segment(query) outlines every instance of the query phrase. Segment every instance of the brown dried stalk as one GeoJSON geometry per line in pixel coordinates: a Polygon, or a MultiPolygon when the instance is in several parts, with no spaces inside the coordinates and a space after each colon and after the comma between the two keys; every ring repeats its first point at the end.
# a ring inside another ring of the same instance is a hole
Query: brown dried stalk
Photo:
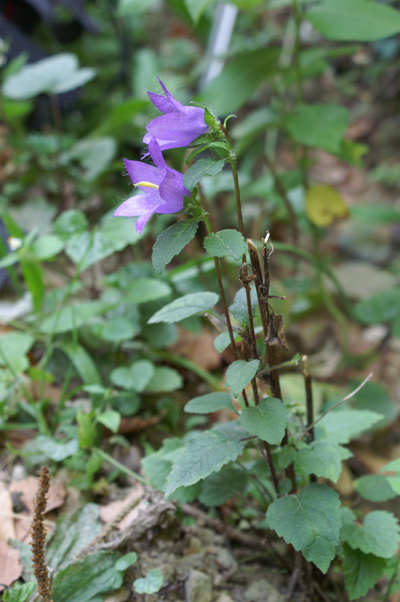
{"type": "Polygon", "coordinates": [[[50,485],[50,475],[48,467],[42,467],[35,502],[34,512],[31,527],[31,533],[32,541],[31,545],[33,554],[31,557],[33,566],[33,571],[37,581],[38,587],[38,593],[42,602],[52,602],[51,593],[51,582],[47,566],[45,560],[45,555],[46,531],[44,525],[44,515],[47,503],[47,495],[50,485]]]}

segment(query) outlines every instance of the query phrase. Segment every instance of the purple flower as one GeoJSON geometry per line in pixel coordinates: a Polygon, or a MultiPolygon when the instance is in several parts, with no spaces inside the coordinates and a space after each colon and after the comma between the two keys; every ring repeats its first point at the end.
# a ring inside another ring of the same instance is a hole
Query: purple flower
{"type": "Polygon", "coordinates": [[[152,92],[148,92],[150,99],[157,108],[164,114],[150,121],[146,128],[148,133],[144,137],[143,142],[148,144],[152,137],[156,138],[161,150],[187,146],[194,140],[201,135],[207,132],[208,128],[204,120],[204,110],[199,107],[181,105],[168,91],[161,80],[158,78],[160,84],[166,96],[160,95],[152,92]]]}
{"type": "Polygon", "coordinates": [[[156,166],[154,166],[138,161],[124,160],[125,167],[134,185],[144,192],[132,197],[121,204],[114,213],[114,216],[124,216],[128,217],[139,216],[136,222],[136,230],[140,234],[148,220],[154,213],[161,214],[171,214],[180,211],[183,207],[184,196],[190,194],[183,184],[183,175],[168,167],[163,157],[159,146],[153,137],[148,144],[149,152],[156,166]]]}

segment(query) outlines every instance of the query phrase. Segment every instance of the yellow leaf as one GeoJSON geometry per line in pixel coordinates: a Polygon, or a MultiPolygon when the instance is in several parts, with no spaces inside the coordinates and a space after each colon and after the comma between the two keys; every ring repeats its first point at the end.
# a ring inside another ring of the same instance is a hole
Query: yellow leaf
{"type": "Polygon", "coordinates": [[[318,226],[323,227],[329,226],[339,219],[348,218],[349,212],[344,200],[338,192],[330,186],[322,184],[313,185],[307,192],[306,197],[306,213],[311,222],[318,226]]]}

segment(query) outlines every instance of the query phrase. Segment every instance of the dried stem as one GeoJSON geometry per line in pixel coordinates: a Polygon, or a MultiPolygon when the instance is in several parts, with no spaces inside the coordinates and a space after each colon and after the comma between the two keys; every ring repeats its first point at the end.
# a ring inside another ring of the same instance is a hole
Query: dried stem
{"type": "Polygon", "coordinates": [[[296,442],[299,441],[307,435],[310,430],[314,428],[315,425],[327,415],[339,406],[350,399],[360,391],[371,378],[373,375],[372,371],[357,388],[338,402],[331,407],[326,411],[321,414],[312,424],[305,429],[301,435],[297,437],[296,442]]]}
{"type": "Polygon", "coordinates": [[[52,602],[51,593],[51,581],[49,575],[48,568],[45,561],[45,554],[46,532],[44,525],[44,518],[47,502],[47,495],[50,485],[50,475],[48,467],[42,467],[35,502],[33,518],[31,526],[32,548],[32,557],[33,571],[37,581],[38,592],[42,602],[52,602]]]}
{"type": "Polygon", "coordinates": [[[313,405],[312,382],[312,378],[308,366],[307,356],[302,356],[303,366],[303,373],[305,385],[306,405],[307,420],[308,436],[308,441],[310,442],[314,440],[314,429],[313,425],[314,421],[313,412],[313,405]]]}

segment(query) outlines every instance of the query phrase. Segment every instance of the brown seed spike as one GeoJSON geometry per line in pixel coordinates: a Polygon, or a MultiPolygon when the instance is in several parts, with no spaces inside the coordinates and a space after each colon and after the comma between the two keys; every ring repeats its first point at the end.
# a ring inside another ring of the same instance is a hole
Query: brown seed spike
{"type": "Polygon", "coordinates": [[[46,531],[44,527],[44,518],[47,502],[47,495],[50,485],[50,473],[48,467],[42,467],[39,479],[38,490],[36,495],[35,504],[31,529],[32,543],[30,544],[32,548],[32,557],[33,571],[38,584],[38,592],[42,602],[52,602],[51,595],[51,584],[45,558],[46,531]]]}

